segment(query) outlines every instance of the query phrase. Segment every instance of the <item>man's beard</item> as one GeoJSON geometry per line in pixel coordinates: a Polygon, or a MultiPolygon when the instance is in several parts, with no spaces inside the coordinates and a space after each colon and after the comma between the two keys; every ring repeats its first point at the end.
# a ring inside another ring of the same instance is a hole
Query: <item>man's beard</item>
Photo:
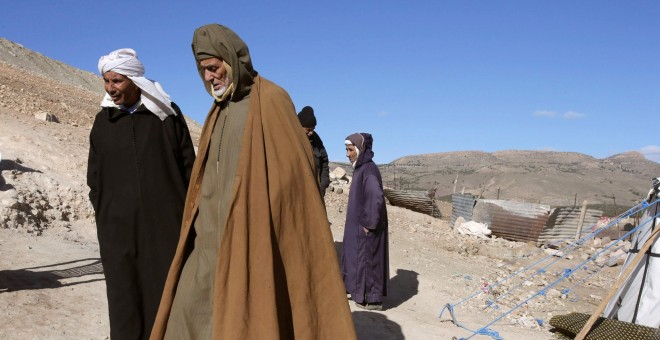
{"type": "Polygon", "coordinates": [[[210,82],[211,92],[214,98],[217,102],[221,102],[228,98],[232,94],[233,90],[233,84],[230,80],[228,74],[223,81],[224,85],[219,89],[215,91],[213,84],[211,83],[210,82]]]}
{"type": "Polygon", "coordinates": [[[219,98],[220,98],[224,95],[228,88],[228,87],[229,86],[225,85],[218,90],[213,90],[214,95],[219,98]]]}
{"type": "Polygon", "coordinates": [[[223,60],[223,66],[225,70],[225,74],[222,80],[223,85],[219,90],[215,90],[212,83],[210,84],[211,88],[211,92],[214,98],[217,102],[221,102],[231,96],[233,92],[235,87],[233,83],[232,70],[231,66],[223,60]]]}

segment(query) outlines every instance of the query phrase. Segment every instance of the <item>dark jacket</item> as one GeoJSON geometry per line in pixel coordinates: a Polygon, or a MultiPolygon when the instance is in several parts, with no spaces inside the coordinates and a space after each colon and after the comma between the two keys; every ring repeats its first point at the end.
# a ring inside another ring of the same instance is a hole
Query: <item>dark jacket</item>
{"type": "Polygon", "coordinates": [[[317,178],[319,179],[321,196],[324,197],[326,190],[330,183],[329,172],[329,162],[327,153],[322,141],[318,133],[314,132],[309,138],[312,148],[313,154],[315,159],[316,171],[317,178]]]}
{"type": "Polygon", "coordinates": [[[178,241],[185,197],[195,155],[189,131],[178,107],[172,104],[178,116],[169,116],[163,121],[142,106],[132,114],[113,108],[104,107],[97,115],[91,131],[87,178],[90,199],[95,210],[100,252],[106,280],[111,331],[111,339],[135,339],[148,337],[155,317],[165,281],[178,241]]]}
{"type": "Polygon", "coordinates": [[[364,140],[364,150],[361,150],[356,163],[349,194],[345,228],[343,241],[342,270],[346,291],[351,294],[351,299],[358,303],[381,303],[383,296],[386,296],[389,282],[388,225],[381,175],[377,166],[372,160],[373,156],[372,147],[373,140],[370,134],[362,133],[364,140]],[[364,228],[370,231],[365,235],[364,228]]]}

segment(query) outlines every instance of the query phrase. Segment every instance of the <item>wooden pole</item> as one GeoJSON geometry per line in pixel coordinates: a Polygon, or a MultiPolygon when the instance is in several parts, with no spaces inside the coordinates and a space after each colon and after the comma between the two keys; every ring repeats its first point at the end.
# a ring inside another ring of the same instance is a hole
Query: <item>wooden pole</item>
{"type": "Polygon", "coordinates": [[[397,189],[396,184],[396,163],[394,163],[393,166],[393,178],[394,188],[397,189]]]}
{"type": "Polygon", "coordinates": [[[582,206],[580,214],[579,220],[575,237],[575,241],[576,240],[580,239],[580,237],[583,227],[584,221],[586,214],[588,200],[584,200],[582,206]]]}
{"type": "Polygon", "coordinates": [[[575,340],[583,340],[590,331],[593,325],[600,315],[617,292],[621,285],[624,284],[631,274],[636,268],[638,263],[643,259],[647,252],[654,243],[660,233],[660,228],[656,228],[649,237],[640,249],[638,253],[630,263],[626,269],[620,276],[608,295],[601,303],[594,313],[591,316],[582,329],[575,338],[575,340]]]}

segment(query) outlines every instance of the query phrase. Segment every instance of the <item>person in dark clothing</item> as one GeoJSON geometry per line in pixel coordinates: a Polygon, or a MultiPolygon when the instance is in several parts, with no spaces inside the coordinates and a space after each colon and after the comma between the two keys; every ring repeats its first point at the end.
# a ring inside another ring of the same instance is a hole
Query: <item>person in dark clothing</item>
{"type": "Polygon", "coordinates": [[[351,294],[351,298],[358,307],[371,310],[382,310],[383,297],[387,295],[389,283],[388,220],[380,171],[372,159],[374,155],[372,148],[373,140],[371,135],[367,133],[356,133],[347,137],[345,141],[347,156],[354,169],[349,195],[343,241],[343,249],[341,266],[346,292],[351,294]]]}
{"type": "Polygon", "coordinates": [[[110,324],[110,338],[115,339],[148,339],[155,319],[167,274],[178,242],[187,187],[195,158],[195,152],[188,128],[180,110],[170,99],[159,84],[143,77],[144,68],[133,49],[120,49],[99,60],[99,70],[104,79],[106,94],[101,104],[101,110],[96,116],[90,135],[87,183],[90,188],[89,196],[95,212],[100,251],[106,282],[110,324]]]}
{"type": "Polygon", "coordinates": [[[329,172],[329,162],[327,152],[319,135],[314,131],[317,124],[317,121],[315,117],[313,108],[309,106],[305,106],[298,114],[298,117],[303,129],[311,144],[316,164],[316,172],[320,187],[321,197],[323,198],[326,190],[330,183],[329,172]]]}

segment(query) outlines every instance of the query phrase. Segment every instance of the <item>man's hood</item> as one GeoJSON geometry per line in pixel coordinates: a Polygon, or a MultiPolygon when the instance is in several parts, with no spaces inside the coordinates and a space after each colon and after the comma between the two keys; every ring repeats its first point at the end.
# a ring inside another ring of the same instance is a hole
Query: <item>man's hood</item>
{"type": "Polygon", "coordinates": [[[208,83],[204,79],[204,69],[201,67],[200,62],[211,57],[215,57],[223,60],[231,66],[233,83],[235,88],[231,101],[237,101],[249,94],[252,85],[257,73],[253,68],[248,48],[244,41],[234,32],[230,29],[224,26],[216,24],[210,24],[198,28],[194,33],[192,45],[193,54],[196,60],[197,69],[204,84],[205,89],[211,94],[211,88],[208,83]]]}

